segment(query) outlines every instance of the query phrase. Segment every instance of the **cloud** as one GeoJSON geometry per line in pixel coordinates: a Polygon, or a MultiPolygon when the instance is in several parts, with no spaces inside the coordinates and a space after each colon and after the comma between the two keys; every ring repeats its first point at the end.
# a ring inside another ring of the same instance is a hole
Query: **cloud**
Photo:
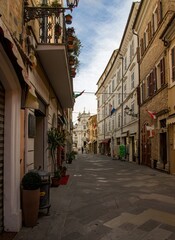
{"type": "MultiPolygon", "coordinates": [[[[123,1],[119,0],[111,0],[109,5],[106,0],[80,0],[78,8],[73,10],[73,25],[75,29],[77,35],[80,39],[82,43],[83,47],[81,50],[80,59],[80,68],[79,72],[74,80],[74,91],[80,91],[85,90],[89,92],[96,92],[97,88],[96,84],[104,70],[114,50],[118,48],[122,37],[127,19],[131,8],[132,0],[127,0],[123,1]]],[[[76,119],[76,112],[83,112],[84,108],[92,113],[95,113],[97,108],[96,97],[91,94],[84,94],[77,99],[74,108],[75,113],[73,117],[76,119]]]]}

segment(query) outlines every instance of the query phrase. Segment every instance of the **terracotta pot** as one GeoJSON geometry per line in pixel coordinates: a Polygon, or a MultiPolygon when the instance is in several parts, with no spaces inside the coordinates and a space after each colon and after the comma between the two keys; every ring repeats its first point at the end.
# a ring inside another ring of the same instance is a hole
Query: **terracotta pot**
{"type": "Polygon", "coordinates": [[[74,45],[72,44],[71,46],[69,43],[68,48],[69,53],[70,52],[74,51],[74,45]]]}
{"type": "Polygon", "coordinates": [[[73,36],[68,36],[67,40],[70,45],[73,45],[73,43],[75,39],[75,37],[73,36]]]}
{"type": "Polygon", "coordinates": [[[65,16],[65,20],[66,24],[71,24],[72,22],[72,16],[69,14],[65,16]]]}
{"type": "Polygon", "coordinates": [[[52,177],[51,179],[52,183],[51,186],[54,187],[58,187],[60,184],[60,179],[55,177],[52,177]]]}
{"type": "Polygon", "coordinates": [[[23,215],[24,225],[27,227],[32,227],[36,225],[37,224],[39,208],[40,198],[40,187],[39,189],[33,190],[26,190],[22,189],[22,207],[23,215]]]}

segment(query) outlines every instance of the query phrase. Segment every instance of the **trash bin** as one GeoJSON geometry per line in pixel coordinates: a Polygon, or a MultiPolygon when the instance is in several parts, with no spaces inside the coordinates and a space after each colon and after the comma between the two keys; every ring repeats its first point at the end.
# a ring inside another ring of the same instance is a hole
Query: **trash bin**
{"type": "Polygon", "coordinates": [[[39,170],[38,173],[41,176],[42,182],[40,189],[40,204],[39,208],[42,209],[47,209],[47,214],[49,214],[50,206],[51,208],[50,199],[50,174],[44,171],[39,170]]]}

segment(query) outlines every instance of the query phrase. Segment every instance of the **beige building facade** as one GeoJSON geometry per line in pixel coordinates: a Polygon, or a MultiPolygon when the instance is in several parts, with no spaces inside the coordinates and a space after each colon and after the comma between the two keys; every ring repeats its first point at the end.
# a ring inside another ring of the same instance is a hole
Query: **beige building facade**
{"type": "Polygon", "coordinates": [[[161,36],[161,40],[163,41],[165,48],[166,46],[167,58],[167,63],[169,67],[167,71],[168,81],[168,104],[169,116],[168,116],[166,125],[167,129],[168,137],[167,141],[168,147],[167,147],[169,163],[170,163],[170,173],[173,174],[175,173],[175,96],[175,76],[174,72],[175,60],[175,15],[174,12],[163,32],[161,36]]]}
{"type": "Polygon", "coordinates": [[[98,102],[97,111],[98,133],[98,149],[99,153],[107,155],[113,158],[123,158],[129,161],[139,162],[139,158],[138,143],[139,139],[138,122],[139,115],[138,115],[137,92],[138,82],[139,76],[137,58],[137,36],[133,34],[132,27],[138,9],[139,3],[137,2],[132,4],[132,6],[120,45],[118,49],[114,51],[102,75],[97,83],[98,89],[96,93],[98,102]],[[121,157],[120,151],[121,147],[124,151],[121,157]]]}
{"type": "Polygon", "coordinates": [[[91,116],[88,120],[88,140],[89,138],[88,147],[88,152],[91,153],[96,154],[97,152],[97,115],[95,115],[91,116]]]}
{"type": "Polygon", "coordinates": [[[138,34],[139,44],[138,58],[140,69],[140,136],[140,153],[141,163],[151,167],[170,172],[170,160],[168,156],[168,144],[167,121],[169,114],[168,98],[169,90],[168,92],[169,73],[168,50],[166,44],[161,40],[161,36],[173,14],[175,5],[175,1],[168,1],[164,0],[160,1],[148,1],[142,0],[140,6],[134,25],[134,31],[138,34]]]}
{"type": "MultiPolygon", "coordinates": [[[[67,26],[63,24],[64,12],[60,13],[59,19],[53,15],[47,18],[47,22],[58,26],[58,20],[62,30],[59,35],[54,27],[51,32],[44,24],[43,18],[32,19],[31,15],[27,15],[25,1],[19,0],[12,1],[0,1],[1,16],[0,17],[0,111],[0,180],[2,184],[0,186],[0,232],[4,230],[14,232],[18,232],[22,225],[22,215],[20,197],[20,185],[23,175],[30,170],[36,169],[40,168],[48,172],[52,172],[52,168],[50,154],[47,149],[48,145],[47,140],[47,132],[49,128],[54,127],[58,128],[66,133],[66,138],[64,151],[71,151],[72,147],[72,109],[74,104],[73,87],[73,83],[68,59],[69,55],[65,36],[67,26]]],[[[41,2],[39,1],[28,1],[30,7],[41,2]]],[[[50,5],[53,2],[49,1],[50,5]]]]}

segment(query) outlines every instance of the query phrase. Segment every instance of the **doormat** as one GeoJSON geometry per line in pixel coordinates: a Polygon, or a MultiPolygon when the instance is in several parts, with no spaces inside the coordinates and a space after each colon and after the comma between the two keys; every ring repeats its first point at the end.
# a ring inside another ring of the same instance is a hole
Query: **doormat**
{"type": "Polygon", "coordinates": [[[59,183],[61,184],[59,185],[66,185],[68,181],[69,177],[69,175],[67,175],[61,178],[59,183]]]}

